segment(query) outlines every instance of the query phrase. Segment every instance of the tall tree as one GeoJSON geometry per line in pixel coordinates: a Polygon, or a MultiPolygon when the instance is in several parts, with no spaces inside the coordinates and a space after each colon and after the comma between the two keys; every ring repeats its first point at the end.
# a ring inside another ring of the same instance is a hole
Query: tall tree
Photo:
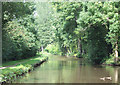
{"type": "Polygon", "coordinates": [[[37,3],[36,4],[36,16],[35,14],[36,18],[36,22],[38,26],[37,27],[37,31],[38,33],[37,34],[39,42],[38,42],[40,50],[42,50],[42,52],[44,48],[49,44],[53,42],[55,35],[54,33],[55,29],[53,26],[53,19],[54,21],[53,11],[51,7],[51,3],[43,2],[39,2],[37,3]]]}

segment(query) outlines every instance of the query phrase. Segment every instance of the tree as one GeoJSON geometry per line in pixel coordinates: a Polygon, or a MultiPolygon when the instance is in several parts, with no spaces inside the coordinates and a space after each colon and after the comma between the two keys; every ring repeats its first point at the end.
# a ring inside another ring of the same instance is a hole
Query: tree
{"type": "Polygon", "coordinates": [[[54,21],[53,11],[51,7],[51,3],[42,2],[38,2],[37,4],[36,2],[36,22],[38,26],[37,27],[37,34],[39,42],[38,41],[39,47],[40,50],[41,48],[42,52],[44,48],[49,44],[53,43],[55,35],[54,32],[55,30],[53,26],[53,19],[54,21]]]}
{"type": "Polygon", "coordinates": [[[11,3],[7,2],[4,2],[3,5],[3,24],[2,35],[3,43],[2,41],[3,48],[2,46],[3,52],[3,62],[6,61],[10,60],[14,60],[26,58],[33,56],[37,55],[36,54],[37,49],[36,44],[37,39],[36,38],[35,28],[34,23],[35,25],[34,21],[34,17],[32,17],[33,15],[34,9],[35,11],[33,3],[24,3],[20,2],[16,3],[10,2],[11,3]],[[9,8],[10,6],[10,10],[9,8]]]}
{"type": "Polygon", "coordinates": [[[67,53],[70,54],[76,49],[76,44],[74,43],[78,43],[76,41],[78,40],[75,38],[76,36],[74,32],[75,28],[77,28],[77,23],[76,21],[78,17],[79,13],[79,12],[81,9],[81,5],[80,3],[76,3],[72,2],[73,3],[66,2],[64,3],[53,3],[55,8],[56,8],[56,11],[60,14],[59,16],[61,22],[63,22],[59,24],[61,24],[60,28],[56,29],[59,30],[58,39],[59,39],[59,43],[61,47],[61,49],[64,55],[65,54],[67,53]]]}

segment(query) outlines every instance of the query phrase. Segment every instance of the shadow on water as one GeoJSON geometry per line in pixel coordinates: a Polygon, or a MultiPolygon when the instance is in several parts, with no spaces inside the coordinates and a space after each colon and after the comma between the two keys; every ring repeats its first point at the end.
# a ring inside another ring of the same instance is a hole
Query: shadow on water
{"type": "Polygon", "coordinates": [[[120,67],[103,66],[94,66],[86,63],[84,60],[75,58],[59,56],[53,56],[49,59],[50,60],[44,63],[39,67],[38,67],[33,71],[27,74],[21,78],[20,78],[13,83],[120,83],[120,77],[119,79],[120,73],[120,67]],[[104,77],[110,77],[113,79],[109,80],[102,80],[100,79],[104,77]]]}

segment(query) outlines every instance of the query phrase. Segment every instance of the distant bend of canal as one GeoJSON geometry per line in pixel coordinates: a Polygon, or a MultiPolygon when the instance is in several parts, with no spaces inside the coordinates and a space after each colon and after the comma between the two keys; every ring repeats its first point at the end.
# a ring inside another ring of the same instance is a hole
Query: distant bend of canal
{"type": "Polygon", "coordinates": [[[32,71],[21,78],[19,78],[15,81],[12,83],[120,83],[120,67],[104,66],[95,66],[88,64],[82,59],[75,58],[73,57],[57,56],[51,56],[49,60],[48,58],[48,61],[44,63],[40,66],[36,68],[32,71]],[[107,79],[101,79],[105,77],[111,77],[111,80],[107,79]]]}

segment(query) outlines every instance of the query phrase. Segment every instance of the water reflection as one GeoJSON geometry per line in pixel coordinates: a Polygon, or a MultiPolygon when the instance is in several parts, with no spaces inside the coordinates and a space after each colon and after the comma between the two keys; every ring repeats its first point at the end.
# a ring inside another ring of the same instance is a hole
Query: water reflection
{"type": "Polygon", "coordinates": [[[56,57],[52,58],[47,62],[43,64],[39,67],[37,68],[33,71],[22,78],[21,78],[14,82],[15,83],[118,83],[120,80],[119,76],[120,74],[120,68],[118,67],[113,67],[115,68],[108,66],[94,66],[84,63],[86,62],[80,59],[71,58],[61,57],[60,56],[58,57],[54,56],[56,57]],[[104,77],[108,77],[108,76],[112,77],[112,80],[100,80],[100,78],[104,77]]]}
{"type": "Polygon", "coordinates": [[[118,68],[116,68],[114,69],[115,77],[115,83],[119,82],[118,81],[118,68]]]}

